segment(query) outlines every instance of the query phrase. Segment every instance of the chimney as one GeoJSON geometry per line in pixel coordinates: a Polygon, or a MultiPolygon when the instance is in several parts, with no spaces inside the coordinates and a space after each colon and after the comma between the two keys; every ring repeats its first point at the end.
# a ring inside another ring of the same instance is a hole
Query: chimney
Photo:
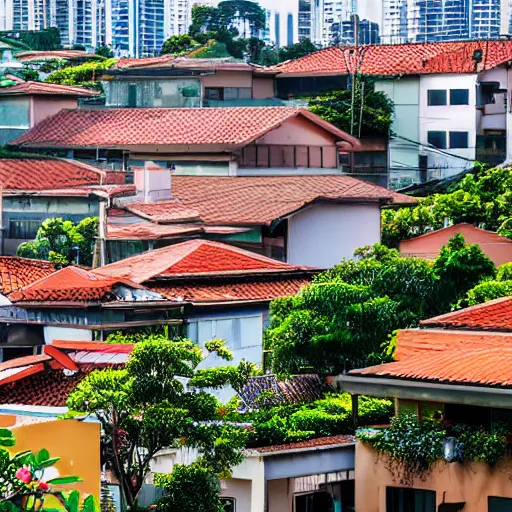
{"type": "Polygon", "coordinates": [[[171,169],[166,167],[161,166],[152,161],[145,161],[143,167],[139,167],[134,170],[134,181],[138,195],[142,195],[144,203],[150,203],[172,198],[171,189],[171,169]]]}

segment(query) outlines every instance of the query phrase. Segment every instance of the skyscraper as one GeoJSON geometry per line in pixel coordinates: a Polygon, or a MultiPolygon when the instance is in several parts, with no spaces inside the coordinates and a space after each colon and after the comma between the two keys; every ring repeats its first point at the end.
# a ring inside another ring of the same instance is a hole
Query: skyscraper
{"type": "Polygon", "coordinates": [[[442,36],[443,40],[459,40],[468,39],[470,36],[470,0],[445,0],[444,9],[444,16],[442,36]]]}
{"type": "Polygon", "coordinates": [[[495,38],[499,37],[500,31],[500,0],[472,0],[472,9],[470,19],[470,32],[471,38],[495,38]]]}
{"type": "Polygon", "coordinates": [[[312,0],[299,0],[298,23],[298,35],[299,41],[312,38],[312,0]]]}
{"type": "Polygon", "coordinates": [[[442,33],[443,21],[443,0],[415,0],[409,2],[407,12],[408,34],[408,40],[412,42],[425,42],[434,41],[438,39],[442,33]]]}
{"type": "Polygon", "coordinates": [[[400,44],[408,41],[408,24],[407,13],[408,9],[407,0],[383,0],[382,11],[381,42],[388,44],[400,44]]]}

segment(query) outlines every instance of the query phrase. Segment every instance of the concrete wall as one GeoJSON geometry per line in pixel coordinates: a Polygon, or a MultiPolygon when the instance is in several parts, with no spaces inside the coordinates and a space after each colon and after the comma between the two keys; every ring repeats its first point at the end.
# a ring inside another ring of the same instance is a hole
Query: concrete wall
{"type": "Polygon", "coordinates": [[[293,509],[293,479],[280,479],[276,480],[271,480],[267,481],[267,494],[268,512],[291,512],[293,509]]]}
{"type": "Polygon", "coordinates": [[[222,490],[221,495],[224,497],[234,498],[236,501],[236,512],[253,512],[251,509],[251,497],[252,483],[250,480],[230,479],[230,480],[221,482],[222,490]]]}
{"type": "Polygon", "coordinates": [[[444,74],[442,75],[425,75],[420,77],[420,106],[419,110],[420,132],[420,142],[424,145],[428,145],[428,131],[446,131],[447,147],[442,154],[428,149],[428,165],[430,173],[437,168],[437,173],[433,172],[432,177],[443,177],[452,175],[472,166],[472,162],[457,158],[459,156],[471,160],[475,160],[476,150],[477,119],[479,115],[476,109],[476,88],[477,74],[444,74]],[[449,105],[449,89],[469,89],[469,105],[449,105]],[[468,148],[462,149],[450,148],[449,141],[449,131],[468,132],[468,148]],[[428,90],[447,90],[448,105],[438,106],[428,106],[428,90]],[[454,156],[450,157],[446,153],[454,156]]]}
{"type": "Polygon", "coordinates": [[[352,258],[355,250],[362,246],[375,244],[380,241],[380,208],[378,204],[356,204],[352,205],[325,204],[314,205],[293,215],[288,221],[287,254],[287,261],[292,264],[307,265],[325,268],[329,268],[338,263],[344,258],[352,258]]]}
{"type": "Polygon", "coordinates": [[[201,77],[201,84],[203,88],[208,87],[252,87],[252,71],[242,71],[234,72],[218,71],[214,74],[210,75],[205,75],[201,77]]]}
{"type": "Polygon", "coordinates": [[[62,109],[72,109],[77,108],[78,102],[77,98],[66,98],[42,96],[33,96],[31,99],[31,127],[37,124],[44,119],[57,113],[62,109]]]}
{"type": "Polygon", "coordinates": [[[27,97],[0,97],[0,147],[20,136],[27,131],[31,127],[30,120],[30,99],[27,97]]]}
{"type": "MultiPolygon", "coordinates": [[[[464,512],[481,512],[487,510],[487,501],[489,496],[512,498],[512,487],[509,476],[512,469],[512,461],[508,458],[492,470],[486,463],[439,463],[429,475],[415,479],[410,487],[435,491],[437,504],[442,504],[444,492],[446,502],[465,502],[464,512]]],[[[355,479],[356,483],[355,498],[355,509],[362,512],[386,512],[386,487],[403,487],[386,467],[386,460],[371,448],[358,441],[356,448],[355,479]]]]}
{"type": "Polygon", "coordinates": [[[413,142],[419,142],[419,78],[410,76],[397,79],[376,81],[375,90],[384,92],[395,103],[395,115],[391,130],[398,136],[404,137],[412,142],[401,139],[397,137],[391,141],[389,146],[390,156],[390,183],[396,188],[418,181],[420,175],[417,171],[419,159],[419,146],[413,142]]]}

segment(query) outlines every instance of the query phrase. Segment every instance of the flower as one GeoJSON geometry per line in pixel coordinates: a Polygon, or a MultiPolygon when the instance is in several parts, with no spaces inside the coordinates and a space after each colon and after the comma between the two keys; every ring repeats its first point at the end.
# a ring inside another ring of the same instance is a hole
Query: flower
{"type": "Polygon", "coordinates": [[[42,491],[48,491],[50,487],[48,483],[41,481],[38,484],[38,489],[42,491]]]}
{"type": "Polygon", "coordinates": [[[17,478],[26,484],[28,484],[32,479],[32,474],[29,467],[22,467],[17,470],[15,474],[17,478]]]}

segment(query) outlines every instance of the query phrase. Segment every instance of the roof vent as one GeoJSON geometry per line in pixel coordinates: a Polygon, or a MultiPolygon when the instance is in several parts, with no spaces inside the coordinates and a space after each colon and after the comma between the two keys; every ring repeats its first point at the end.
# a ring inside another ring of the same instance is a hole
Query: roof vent
{"type": "Polygon", "coordinates": [[[483,50],[481,49],[475,49],[472,56],[472,60],[474,60],[476,64],[482,62],[483,58],[483,50]]]}

